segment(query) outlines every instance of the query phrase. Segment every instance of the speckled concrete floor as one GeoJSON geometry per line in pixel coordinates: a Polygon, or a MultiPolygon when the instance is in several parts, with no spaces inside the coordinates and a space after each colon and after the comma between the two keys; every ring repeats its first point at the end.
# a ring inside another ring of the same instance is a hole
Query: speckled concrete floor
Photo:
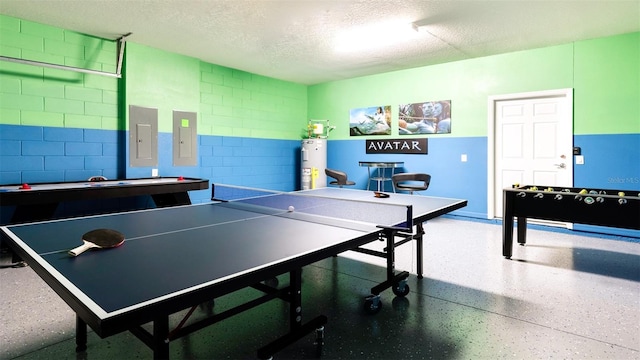
{"type": "MultiPolygon", "coordinates": [[[[377,315],[365,315],[362,300],[384,275],[384,260],[350,252],[310,265],[303,270],[303,315],[307,320],[321,313],[329,316],[321,358],[328,359],[640,359],[640,243],[540,230],[528,230],[528,246],[515,248],[512,261],[501,257],[501,229],[499,225],[442,218],[427,223],[424,279],[420,280],[413,276],[407,281],[412,291],[404,298],[397,298],[388,290],[383,293],[383,308],[377,315]]],[[[67,306],[30,268],[0,269],[0,359],[147,359],[153,357],[151,351],[132,335],[126,332],[103,340],[90,331],[87,352],[76,357],[74,338],[75,315],[67,306]]],[[[256,359],[256,349],[287,331],[287,304],[275,300],[171,343],[171,358],[176,359],[256,359]]],[[[277,354],[276,359],[306,359],[319,357],[311,334],[277,354]]],[[[398,249],[396,269],[415,272],[414,245],[406,245],[398,249]]],[[[253,290],[244,290],[216,301],[217,310],[254,295],[253,290]]],[[[180,320],[179,313],[170,320],[175,324],[180,320]]],[[[4,255],[1,262],[6,263],[11,259],[4,255]]]]}

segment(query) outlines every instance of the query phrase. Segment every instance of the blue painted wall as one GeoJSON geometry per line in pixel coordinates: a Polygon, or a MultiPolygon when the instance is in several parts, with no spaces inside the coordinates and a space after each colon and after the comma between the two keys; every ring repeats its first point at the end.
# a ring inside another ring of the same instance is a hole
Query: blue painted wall
{"type": "MultiPolygon", "coordinates": [[[[348,173],[350,179],[356,182],[356,188],[366,189],[368,176],[367,167],[359,167],[357,161],[403,161],[405,166],[400,172],[422,172],[430,174],[432,178],[429,189],[421,194],[425,195],[468,199],[468,206],[453,213],[455,215],[483,219],[487,217],[487,137],[445,138],[429,137],[428,142],[428,155],[381,154],[367,155],[365,140],[329,140],[327,166],[342,170],[348,173]],[[467,154],[468,162],[460,162],[460,154],[467,154]]],[[[581,147],[587,161],[584,165],[574,165],[574,186],[578,187],[640,191],[640,169],[639,152],[640,134],[626,134],[608,135],[574,135],[574,144],[581,147]]],[[[640,231],[575,224],[573,229],[590,232],[610,234],[640,238],[640,231]]],[[[386,183],[385,191],[391,191],[391,183],[386,183]]],[[[371,188],[375,189],[376,183],[371,182],[371,188]]]]}
{"type": "Polygon", "coordinates": [[[106,130],[8,125],[0,125],[0,183],[5,184],[71,181],[85,180],[92,176],[101,175],[110,178],[118,178],[119,159],[122,158],[118,148],[119,132],[106,130]]]}
{"type": "MultiPolygon", "coordinates": [[[[359,167],[358,162],[353,161],[354,157],[361,161],[403,161],[405,166],[395,172],[419,172],[431,174],[432,178],[427,195],[436,196],[468,199],[468,206],[455,212],[457,215],[486,218],[487,201],[486,197],[487,181],[487,137],[470,137],[468,138],[428,138],[428,154],[366,154],[366,147],[365,140],[329,140],[328,145],[328,156],[327,161],[328,167],[342,170],[346,172],[351,180],[356,182],[356,188],[367,189],[368,172],[366,167],[359,167]],[[468,162],[460,162],[460,154],[467,154],[468,162]],[[464,174],[473,174],[472,178],[464,174]]],[[[386,182],[384,191],[392,191],[391,182],[386,182]]],[[[376,188],[376,182],[371,182],[371,189],[376,188]]]]}
{"type": "MultiPolygon", "coordinates": [[[[119,147],[118,137],[127,136],[118,131],[9,125],[0,125],[0,183],[9,184],[60,181],[82,181],[95,174],[118,179],[123,156],[119,147]]],[[[487,141],[486,137],[444,138],[428,138],[428,155],[366,154],[364,139],[352,140],[328,140],[328,166],[345,170],[360,188],[366,188],[367,169],[358,165],[354,158],[364,161],[403,161],[405,165],[401,172],[426,172],[433,176],[429,194],[439,196],[461,197],[469,199],[468,216],[486,217],[487,141]],[[460,154],[467,154],[468,162],[460,162],[460,154]]],[[[173,167],[172,162],[172,138],[170,133],[159,133],[159,168],[164,170],[159,176],[182,176],[207,178],[211,181],[289,191],[299,188],[299,141],[199,135],[199,164],[192,167],[173,167]]],[[[636,161],[640,134],[620,134],[616,135],[574,135],[574,144],[581,147],[587,161],[584,165],[574,165],[574,185],[589,188],[612,188],[624,190],[638,190],[640,186],[640,162],[636,161]],[[617,156],[611,156],[610,147],[615,147],[617,156]]],[[[132,168],[134,177],[150,177],[150,168],[132,168]]],[[[200,202],[208,196],[197,196],[200,202]]],[[[391,187],[387,182],[385,190],[390,191],[391,187]]]]}
{"type": "MultiPolygon", "coordinates": [[[[198,177],[207,178],[213,183],[222,183],[276,190],[289,191],[298,189],[300,161],[299,159],[300,141],[294,140],[276,140],[240,137],[208,136],[199,136],[200,172],[198,177]]],[[[196,197],[196,201],[202,198],[196,197]]]]}
{"type": "MultiPolygon", "coordinates": [[[[630,194],[637,194],[640,190],[640,147],[640,134],[619,134],[615,135],[574,135],[574,146],[580,147],[586,160],[584,165],[574,165],[574,187],[623,190],[630,194]]],[[[576,224],[573,229],[583,231],[611,234],[640,238],[640,231],[576,224]]]]}
{"type": "Polygon", "coordinates": [[[589,188],[604,188],[640,191],[640,134],[629,134],[601,135],[574,135],[574,146],[580,147],[586,160],[584,165],[574,165],[574,186],[589,188]]]}
{"type": "MultiPolygon", "coordinates": [[[[126,149],[119,149],[119,140],[128,133],[121,131],[44,127],[34,126],[0,125],[0,184],[13,184],[70,181],[84,181],[92,176],[101,175],[111,179],[122,178],[123,159],[128,159],[126,149]]],[[[160,176],[179,176],[205,178],[211,182],[228,183],[278,190],[289,191],[297,189],[299,182],[299,161],[300,141],[290,140],[274,140],[238,137],[208,136],[198,136],[200,158],[198,166],[188,167],[175,167],[172,163],[172,133],[159,133],[158,139],[160,176]]],[[[73,216],[86,213],[102,213],[124,209],[147,208],[155,206],[148,195],[139,198],[73,202],[62,204],[55,216],[73,216]]],[[[210,201],[210,190],[190,191],[190,196],[193,204],[210,201]]],[[[138,178],[150,177],[152,168],[129,168],[129,178],[138,178]]],[[[0,223],[7,223],[13,211],[13,208],[0,206],[0,223]]]]}
{"type": "MultiPolygon", "coordinates": [[[[112,179],[119,178],[124,156],[119,148],[118,139],[127,136],[126,132],[102,130],[57,128],[34,126],[0,125],[0,183],[7,184],[70,181],[82,181],[94,175],[102,175],[112,179]]],[[[424,172],[433,175],[428,194],[432,196],[463,198],[468,199],[468,207],[455,211],[455,215],[485,219],[487,206],[487,141],[486,137],[446,138],[428,138],[428,155],[366,154],[365,140],[328,140],[327,166],[346,171],[356,183],[356,188],[366,189],[368,176],[366,167],[359,167],[354,157],[361,161],[403,161],[405,166],[397,171],[406,172],[424,172]],[[467,154],[468,162],[460,162],[460,154],[467,154]]],[[[281,140],[199,135],[199,166],[175,168],[172,163],[172,136],[168,133],[159,133],[159,167],[163,172],[160,176],[180,176],[206,178],[211,182],[225,183],[287,191],[298,189],[300,181],[300,142],[295,140],[281,140]]],[[[574,135],[574,144],[581,147],[587,161],[584,165],[574,165],[574,186],[589,188],[609,188],[631,191],[640,189],[640,162],[634,160],[638,156],[637,145],[640,141],[640,134],[621,134],[617,135],[574,135]],[[617,156],[610,156],[613,146],[617,156]]],[[[71,216],[84,213],[89,208],[96,213],[113,211],[123,208],[153,208],[153,202],[148,196],[140,198],[63,203],[56,216],[71,216]]],[[[640,237],[640,232],[575,224],[575,230],[607,233],[625,236],[640,237]]],[[[190,191],[193,204],[210,201],[210,190],[190,191]]],[[[151,168],[130,168],[135,171],[131,177],[150,177],[151,168]]],[[[14,209],[0,206],[0,221],[5,224],[14,209]]],[[[391,191],[391,183],[386,183],[385,191],[391,191]]]]}

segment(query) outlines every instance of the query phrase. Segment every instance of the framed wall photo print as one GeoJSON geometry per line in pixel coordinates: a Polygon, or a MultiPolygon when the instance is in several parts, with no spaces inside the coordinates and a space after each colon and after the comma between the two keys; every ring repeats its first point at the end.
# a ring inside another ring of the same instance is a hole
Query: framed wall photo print
{"type": "Polygon", "coordinates": [[[426,101],[428,102],[399,105],[398,126],[400,135],[429,134],[446,134],[451,133],[451,100],[443,101],[426,101]]]}
{"type": "Polygon", "coordinates": [[[354,109],[350,110],[350,121],[349,119],[350,136],[381,135],[391,135],[391,105],[387,106],[380,106],[354,109]]]}

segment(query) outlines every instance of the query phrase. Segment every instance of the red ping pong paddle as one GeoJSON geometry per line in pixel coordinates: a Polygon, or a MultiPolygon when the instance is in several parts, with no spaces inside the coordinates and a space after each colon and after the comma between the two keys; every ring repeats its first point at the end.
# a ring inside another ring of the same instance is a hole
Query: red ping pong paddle
{"type": "Polygon", "coordinates": [[[67,252],[73,256],[77,256],[86,251],[93,248],[100,249],[113,248],[122,245],[125,239],[124,235],[116,230],[108,229],[96,229],[85,233],[82,237],[84,244],[67,252]]]}

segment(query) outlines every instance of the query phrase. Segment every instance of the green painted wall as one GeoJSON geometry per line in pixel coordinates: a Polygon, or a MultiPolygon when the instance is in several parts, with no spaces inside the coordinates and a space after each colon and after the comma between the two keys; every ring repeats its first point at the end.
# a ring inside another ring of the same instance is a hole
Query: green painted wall
{"type": "MultiPolygon", "coordinates": [[[[314,85],[309,88],[309,118],[329,119],[337,128],[332,132],[331,139],[349,139],[349,110],[353,108],[386,105],[391,105],[393,124],[397,124],[397,110],[399,104],[438,100],[452,100],[452,135],[434,135],[440,137],[487,136],[487,98],[491,95],[536,91],[565,88],[574,88],[575,113],[574,126],[576,134],[621,133],[640,133],[640,92],[639,87],[640,49],[640,32],[612,37],[455,62],[314,85]]],[[[392,138],[398,135],[397,126],[393,126],[392,138]]]]}
{"type": "MultiPolygon", "coordinates": [[[[0,61],[0,124],[99,129],[114,130],[118,128],[118,82],[116,78],[0,61]]],[[[84,35],[78,33],[5,16],[0,16],[0,54],[5,56],[114,73],[116,69],[117,59],[117,46],[115,42],[84,35]]]]}
{"type": "Polygon", "coordinates": [[[127,105],[126,110],[128,120],[128,106],[133,105],[158,109],[158,131],[171,133],[173,128],[172,118],[174,110],[198,112],[199,108],[200,84],[199,77],[200,62],[196,59],[128,42],[126,46],[125,88],[127,105]]]}
{"type": "MultiPolygon", "coordinates": [[[[109,77],[0,61],[0,124],[117,130],[127,128],[128,105],[159,108],[159,132],[172,132],[171,118],[173,110],[194,111],[198,113],[198,133],[202,135],[219,135],[274,139],[299,139],[307,121],[307,86],[275,79],[203,62],[197,59],[127,42],[123,80],[109,77]]],[[[114,73],[117,65],[117,43],[19,19],[0,15],[0,55],[114,73]]]]}
{"type": "Polygon", "coordinates": [[[277,139],[300,139],[300,135],[307,122],[307,86],[279,80],[217,65],[201,62],[200,104],[199,133],[205,135],[239,136],[256,138],[277,139]]]}
{"type": "Polygon", "coordinates": [[[129,42],[126,54],[126,93],[127,105],[157,108],[159,132],[172,132],[172,110],[194,111],[198,113],[198,134],[203,135],[216,135],[279,139],[298,139],[302,128],[306,124],[307,94],[307,86],[278,80],[204,62],[197,59],[167,52],[129,42]]]}
{"type": "Polygon", "coordinates": [[[640,32],[613,37],[577,42],[575,48],[574,134],[607,134],[640,133],[640,32]]]}
{"type": "MultiPolygon", "coordinates": [[[[198,134],[280,139],[299,139],[308,119],[327,119],[338,128],[331,133],[331,139],[349,139],[348,115],[351,108],[391,104],[395,123],[399,103],[452,99],[452,134],[436,136],[446,137],[487,136],[487,97],[491,95],[574,87],[574,134],[640,133],[640,33],[628,34],[506,54],[320,84],[309,87],[203,62],[193,58],[166,52],[129,42],[127,46],[124,89],[119,89],[119,79],[0,61],[0,124],[122,130],[127,124],[118,112],[118,97],[126,98],[126,104],[160,108],[159,131],[170,132],[170,116],[173,109],[199,112],[198,134]]],[[[116,72],[117,42],[79,34],[74,32],[0,15],[0,55],[111,72],[116,72]]],[[[398,135],[394,127],[391,137],[398,135]]]]}

